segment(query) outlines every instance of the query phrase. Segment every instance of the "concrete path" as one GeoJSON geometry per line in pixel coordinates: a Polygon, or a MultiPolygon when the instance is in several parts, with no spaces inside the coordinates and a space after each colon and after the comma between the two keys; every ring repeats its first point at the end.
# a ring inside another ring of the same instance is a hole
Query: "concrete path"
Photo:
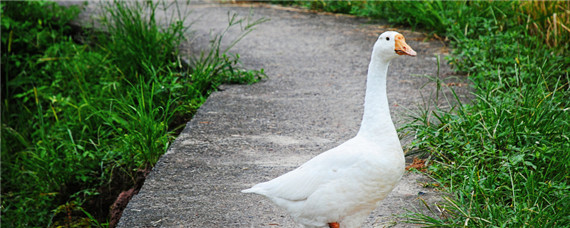
{"type": "MultiPolygon", "coordinates": [[[[269,78],[255,85],[224,85],[221,90],[212,94],[153,169],[139,193],[129,202],[118,227],[298,227],[286,213],[261,196],[239,193],[256,183],[269,180],[295,168],[312,157],[338,145],[355,135],[359,127],[363,110],[364,87],[372,46],[381,32],[388,30],[397,30],[405,36],[408,44],[419,53],[416,58],[402,57],[392,62],[388,77],[388,93],[393,120],[401,127],[407,117],[424,104],[421,93],[427,97],[435,86],[430,84],[420,89],[428,80],[417,75],[435,75],[437,67],[435,54],[445,54],[446,50],[439,41],[423,41],[427,38],[420,33],[387,25],[369,24],[366,19],[311,12],[267,5],[241,5],[201,3],[188,6],[193,12],[186,23],[194,22],[191,29],[195,31],[195,38],[183,47],[189,54],[207,45],[211,32],[219,32],[227,26],[228,11],[245,17],[251,12],[254,19],[267,17],[270,21],[262,24],[234,47],[233,52],[240,54],[244,67],[251,69],[264,68],[269,78]]],[[[401,222],[400,216],[408,210],[427,212],[418,197],[431,202],[436,199],[437,194],[421,185],[429,180],[420,174],[406,173],[400,185],[379,206],[370,216],[364,227],[414,227],[401,222]]],[[[444,65],[441,70],[442,75],[449,75],[450,69],[444,65]]],[[[228,39],[239,32],[235,29],[230,31],[228,39]]]]}

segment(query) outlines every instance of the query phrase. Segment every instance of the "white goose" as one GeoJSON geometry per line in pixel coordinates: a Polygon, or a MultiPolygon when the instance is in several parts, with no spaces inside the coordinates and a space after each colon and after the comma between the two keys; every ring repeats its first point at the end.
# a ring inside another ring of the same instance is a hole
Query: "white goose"
{"type": "Polygon", "coordinates": [[[255,193],[265,196],[278,205],[286,209],[296,221],[306,227],[340,227],[345,228],[361,226],[370,212],[376,208],[378,202],[386,197],[397,184],[403,175],[405,163],[402,148],[394,125],[391,119],[386,91],[386,79],[387,71],[390,61],[399,55],[415,56],[416,52],[406,44],[403,34],[391,31],[387,31],[380,35],[374,46],[368,70],[366,94],[364,106],[364,112],[360,130],[356,136],[342,144],[315,157],[294,170],[267,182],[257,184],[251,188],[241,191],[245,193],[255,193]]]}

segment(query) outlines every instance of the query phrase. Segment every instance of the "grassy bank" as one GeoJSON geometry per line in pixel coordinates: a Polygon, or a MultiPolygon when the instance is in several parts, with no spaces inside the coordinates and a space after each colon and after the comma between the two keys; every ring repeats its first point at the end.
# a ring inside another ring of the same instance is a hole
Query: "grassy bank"
{"type": "MultiPolygon", "coordinates": [[[[413,27],[429,34],[446,40],[453,49],[448,59],[458,72],[467,75],[472,82],[475,98],[471,103],[457,105],[450,111],[441,110],[433,105],[421,112],[404,130],[416,132],[417,137],[410,146],[425,157],[428,165],[428,174],[437,181],[440,189],[450,193],[444,202],[430,208],[434,213],[429,215],[414,214],[410,216],[411,222],[436,227],[560,227],[570,225],[570,110],[570,41],[570,1],[539,2],[535,1],[453,1],[449,2],[431,1],[397,2],[310,1],[294,3],[311,8],[383,19],[389,22],[413,27]]],[[[452,101],[456,97],[443,97],[452,101]]]]}
{"type": "MultiPolygon", "coordinates": [[[[115,2],[107,4],[102,22],[105,32],[89,31],[71,27],[69,23],[80,11],[76,8],[63,8],[52,2],[33,1],[29,2],[2,2],[2,128],[1,154],[2,190],[2,227],[86,226],[108,226],[110,206],[119,193],[142,183],[140,176],[150,169],[167,149],[175,134],[217,86],[223,83],[254,83],[264,76],[263,71],[239,69],[239,57],[220,47],[223,34],[214,37],[210,50],[192,59],[188,65],[180,61],[178,47],[186,37],[189,27],[183,24],[185,15],[179,11],[177,17],[163,21],[155,16],[158,10],[177,10],[177,2],[115,2]],[[161,22],[168,22],[168,28],[161,27],[161,22]]],[[[259,21],[245,25],[245,21],[233,16],[229,26],[243,24],[243,36],[259,21]]]]}

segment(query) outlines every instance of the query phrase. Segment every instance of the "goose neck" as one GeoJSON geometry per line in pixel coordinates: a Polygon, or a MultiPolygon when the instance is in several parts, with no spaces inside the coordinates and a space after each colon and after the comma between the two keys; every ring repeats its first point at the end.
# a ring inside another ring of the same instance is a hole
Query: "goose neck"
{"type": "Polygon", "coordinates": [[[364,106],[364,112],[363,117],[358,135],[362,136],[373,137],[385,136],[386,135],[397,136],[395,128],[391,119],[386,90],[386,80],[387,72],[390,61],[378,61],[373,57],[369,66],[366,87],[366,92],[364,106]]]}

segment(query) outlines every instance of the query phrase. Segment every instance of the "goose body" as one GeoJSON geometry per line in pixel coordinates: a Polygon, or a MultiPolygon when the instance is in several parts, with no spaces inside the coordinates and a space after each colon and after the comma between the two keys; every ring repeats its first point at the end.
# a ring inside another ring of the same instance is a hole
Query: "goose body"
{"type": "Polygon", "coordinates": [[[388,67],[391,60],[400,55],[406,55],[415,56],[416,54],[405,42],[404,38],[400,33],[390,31],[380,35],[374,46],[368,71],[364,113],[360,130],[355,137],[336,147],[320,154],[293,170],[267,182],[260,183],[241,192],[259,194],[265,196],[279,206],[285,208],[297,222],[306,227],[340,227],[345,228],[360,227],[372,210],[376,208],[378,202],[385,198],[397,184],[403,175],[405,163],[404,156],[398,136],[390,115],[386,91],[386,76],[388,67]]]}

